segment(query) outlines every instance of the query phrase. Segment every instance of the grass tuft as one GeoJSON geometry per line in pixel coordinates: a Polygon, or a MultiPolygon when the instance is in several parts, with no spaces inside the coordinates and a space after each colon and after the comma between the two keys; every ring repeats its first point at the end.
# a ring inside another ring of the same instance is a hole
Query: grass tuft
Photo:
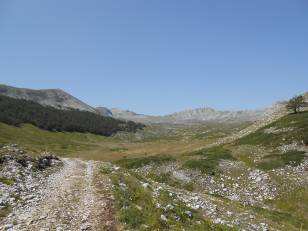
{"type": "Polygon", "coordinates": [[[12,179],[4,178],[5,177],[0,177],[0,182],[2,183],[10,186],[14,184],[16,182],[12,179]]]}

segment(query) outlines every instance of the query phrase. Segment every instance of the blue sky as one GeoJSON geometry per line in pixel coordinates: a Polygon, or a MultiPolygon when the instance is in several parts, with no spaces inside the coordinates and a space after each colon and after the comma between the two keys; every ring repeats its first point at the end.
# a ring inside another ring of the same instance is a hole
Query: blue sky
{"type": "Polygon", "coordinates": [[[308,2],[304,0],[260,0],[256,1],[238,0],[109,0],[26,0],[0,0],[0,82],[20,87],[37,88],[61,88],[90,104],[128,109],[147,114],[164,114],[188,108],[210,106],[219,109],[230,109],[259,108],[269,105],[274,101],[284,99],[308,90],[308,2]]]}

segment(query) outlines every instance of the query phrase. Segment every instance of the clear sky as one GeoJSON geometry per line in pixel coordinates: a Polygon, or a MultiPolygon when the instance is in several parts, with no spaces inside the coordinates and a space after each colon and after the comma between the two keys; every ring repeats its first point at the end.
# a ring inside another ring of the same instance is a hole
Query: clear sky
{"type": "Polygon", "coordinates": [[[9,85],[32,88],[61,88],[94,106],[98,105],[128,109],[147,114],[164,114],[188,108],[207,106],[223,109],[259,108],[269,105],[274,101],[287,98],[304,91],[308,91],[308,0],[300,0],[132,0],[0,0],[0,82],[9,85]]]}

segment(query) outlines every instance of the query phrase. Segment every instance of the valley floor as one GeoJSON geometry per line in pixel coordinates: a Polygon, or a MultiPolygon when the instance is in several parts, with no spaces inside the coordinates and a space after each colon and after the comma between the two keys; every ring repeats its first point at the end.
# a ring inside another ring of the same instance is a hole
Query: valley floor
{"type": "Polygon", "coordinates": [[[247,230],[251,231],[284,230],[308,230],[308,112],[296,114],[239,128],[240,132],[232,128],[193,127],[189,128],[154,128],[137,133],[133,138],[128,133],[118,137],[104,138],[85,134],[51,133],[27,126],[19,128],[0,125],[2,141],[12,140],[16,136],[20,142],[30,146],[37,145],[41,150],[47,142],[54,150],[69,149],[68,155],[62,155],[61,164],[43,171],[29,170],[36,162],[37,158],[30,160],[20,156],[25,152],[14,145],[3,146],[0,150],[0,157],[4,156],[0,161],[0,197],[1,213],[0,230],[77,230],[192,230],[247,230]],[[33,133],[43,143],[33,139],[33,133]],[[75,151],[75,142],[79,144],[75,151]],[[97,156],[96,161],[90,159],[97,156]]]}

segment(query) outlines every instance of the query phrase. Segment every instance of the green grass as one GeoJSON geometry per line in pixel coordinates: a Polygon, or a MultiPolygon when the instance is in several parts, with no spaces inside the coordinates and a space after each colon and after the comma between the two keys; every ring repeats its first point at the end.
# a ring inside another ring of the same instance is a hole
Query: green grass
{"type": "Polygon", "coordinates": [[[281,224],[284,228],[281,230],[300,230],[301,226],[302,228],[306,227],[307,223],[308,222],[303,219],[300,219],[296,217],[291,213],[283,212],[272,210],[270,210],[258,207],[253,207],[253,210],[256,212],[260,215],[278,224],[281,224]]]}
{"type": "Polygon", "coordinates": [[[4,178],[5,177],[0,177],[0,182],[4,184],[9,185],[9,186],[14,184],[16,182],[12,179],[4,178]]]}
{"type": "Polygon", "coordinates": [[[186,161],[183,165],[184,168],[199,170],[203,173],[214,175],[218,173],[218,169],[219,161],[222,160],[232,160],[236,159],[230,154],[232,153],[228,150],[220,146],[218,147],[211,148],[209,149],[205,149],[192,153],[192,155],[197,155],[203,157],[200,159],[191,159],[186,161]]]}
{"type": "Polygon", "coordinates": [[[127,148],[119,147],[113,147],[115,148],[110,148],[110,151],[113,152],[123,152],[129,150],[127,148]]]}
{"type": "Polygon", "coordinates": [[[156,155],[158,156],[154,156],[135,158],[125,158],[114,162],[122,167],[129,169],[142,167],[146,165],[152,164],[156,164],[158,165],[175,160],[175,158],[167,155],[156,155]]]}
{"type": "Polygon", "coordinates": [[[278,199],[267,202],[278,209],[281,213],[288,214],[284,219],[293,225],[299,230],[300,227],[302,227],[302,230],[308,230],[308,189],[307,187],[305,188],[301,188],[293,190],[287,193],[282,194],[278,199]]]}
{"type": "Polygon", "coordinates": [[[308,112],[307,111],[296,114],[292,114],[288,115],[269,125],[256,131],[256,132],[242,138],[235,143],[238,144],[262,145],[266,146],[277,147],[283,144],[287,144],[296,141],[300,143],[303,141],[308,143],[308,112]],[[269,134],[265,133],[264,130],[272,127],[277,129],[286,128],[293,128],[292,131],[277,133],[279,134],[269,134]]]}
{"type": "Polygon", "coordinates": [[[34,126],[26,124],[19,127],[11,126],[1,123],[0,124],[0,144],[16,143],[21,146],[27,150],[35,153],[47,150],[58,153],[63,155],[73,153],[77,151],[86,150],[93,148],[95,148],[97,143],[108,138],[102,136],[90,134],[79,133],[73,132],[74,133],[64,132],[53,132],[42,130],[34,126]]]}
{"type": "Polygon", "coordinates": [[[272,154],[264,157],[263,161],[257,164],[257,167],[263,170],[270,170],[286,166],[286,165],[297,166],[302,162],[305,156],[305,152],[297,151],[289,151],[289,152],[281,154],[272,154]]]}

